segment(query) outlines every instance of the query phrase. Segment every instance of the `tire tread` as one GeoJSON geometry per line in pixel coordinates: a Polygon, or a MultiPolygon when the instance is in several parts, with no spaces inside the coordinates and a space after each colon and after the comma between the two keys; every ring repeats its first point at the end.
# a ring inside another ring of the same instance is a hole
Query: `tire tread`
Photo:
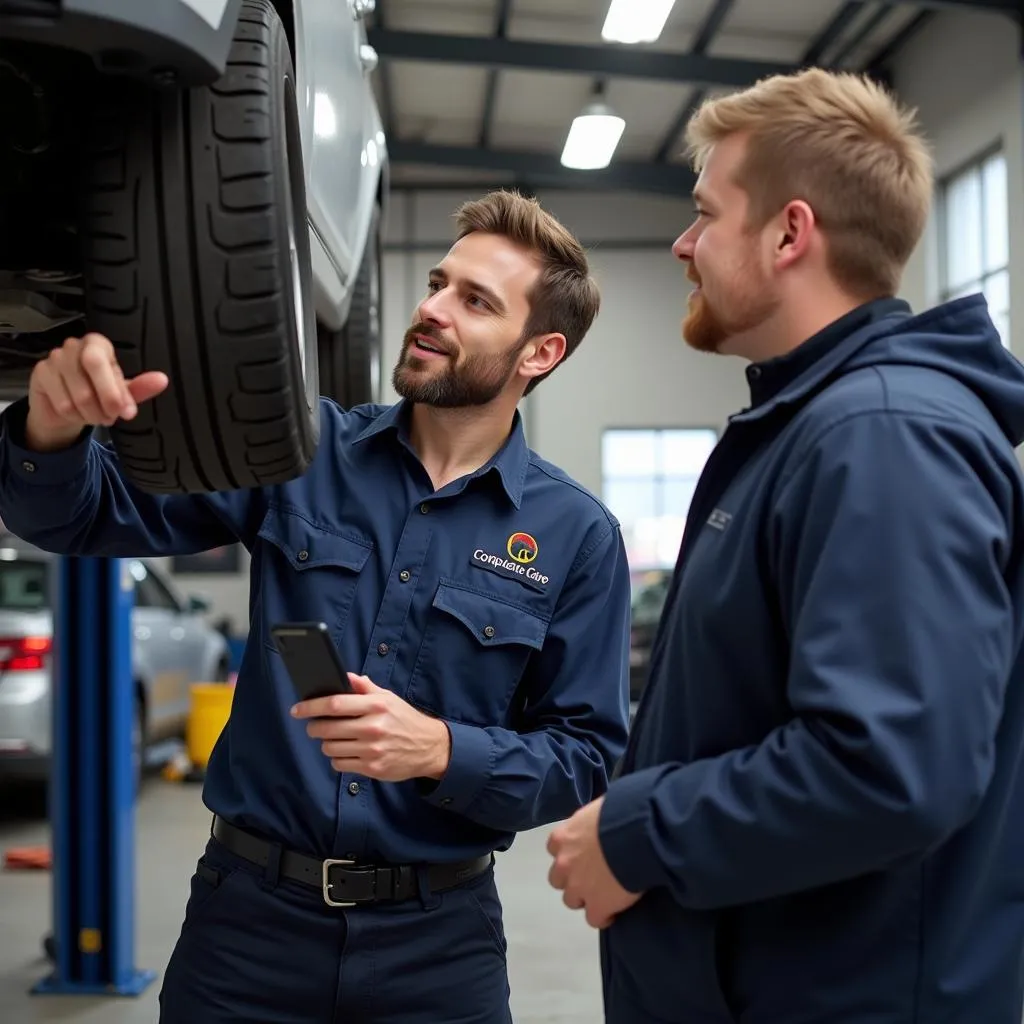
{"type": "Polygon", "coordinates": [[[152,492],[203,492],[272,485],[301,475],[312,458],[318,438],[318,410],[308,411],[297,359],[288,340],[292,310],[287,250],[281,244],[277,203],[284,169],[275,158],[275,96],[274,78],[288,51],[283,29],[269,0],[245,0],[225,74],[213,87],[166,95],[114,85],[98,106],[84,221],[89,328],[108,335],[116,346],[126,377],[154,368],[168,372],[171,384],[160,397],[142,406],[134,422],[114,424],[111,434],[126,474],[139,487],[152,492]]]}

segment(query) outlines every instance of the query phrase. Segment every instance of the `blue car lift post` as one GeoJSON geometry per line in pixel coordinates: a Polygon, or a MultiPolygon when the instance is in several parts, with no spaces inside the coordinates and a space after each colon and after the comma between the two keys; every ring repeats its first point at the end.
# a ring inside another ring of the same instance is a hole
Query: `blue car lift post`
{"type": "Polygon", "coordinates": [[[58,560],[54,628],[53,745],[50,798],[52,836],[54,972],[32,989],[37,994],[98,995],[139,995],[157,975],[134,967],[135,891],[134,820],[136,793],[131,741],[135,711],[131,659],[134,582],[121,558],[62,558],[58,560]]]}

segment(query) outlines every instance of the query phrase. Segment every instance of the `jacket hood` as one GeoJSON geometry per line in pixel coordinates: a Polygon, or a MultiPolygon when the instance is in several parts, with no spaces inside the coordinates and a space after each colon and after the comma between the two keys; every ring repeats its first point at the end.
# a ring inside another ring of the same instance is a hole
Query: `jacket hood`
{"type": "Polygon", "coordinates": [[[870,365],[905,365],[925,367],[942,372],[960,381],[984,403],[1014,448],[1024,441],[1024,366],[1004,347],[990,316],[985,296],[978,294],[954,300],[917,315],[887,317],[877,326],[881,328],[844,363],[844,371],[870,365]]]}

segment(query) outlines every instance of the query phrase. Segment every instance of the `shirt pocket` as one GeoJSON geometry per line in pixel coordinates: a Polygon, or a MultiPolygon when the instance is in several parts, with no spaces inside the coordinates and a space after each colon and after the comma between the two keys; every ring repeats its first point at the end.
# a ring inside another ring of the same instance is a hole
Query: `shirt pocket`
{"type": "Polygon", "coordinates": [[[542,650],[550,621],[544,616],[490,594],[442,581],[436,590],[410,682],[408,701],[444,717],[470,724],[507,726],[510,704],[532,654],[542,650]]]}
{"type": "Polygon", "coordinates": [[[372,541],[328,530],[295,513],[271,509],[257,533],[263,547],[260,582],[260,591],[265,620],[270,624],[285,621],[324,621],[333,635],[341,635],[351,611],[360,576],[374,549],[372,541]]]}

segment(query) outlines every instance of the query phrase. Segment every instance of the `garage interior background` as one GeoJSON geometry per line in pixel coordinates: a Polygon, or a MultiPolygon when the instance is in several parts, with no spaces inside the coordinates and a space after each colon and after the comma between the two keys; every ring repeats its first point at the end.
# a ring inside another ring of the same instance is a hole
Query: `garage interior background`
{"type": "MultiPolygon", "coordinates": [[[[447,251],[457,205],[499,184],[528,188],[587,243],[603,295],[602,313],[579,352],[522,404],[530,444],[608,501],[626,526],[645,509],[616,499],[614,483],[603,474],[602,447],[608,431],[623,428],[718,430],[748,399],[741,361],[695,354],[682,342],[679,330],[689,286],[669,247],[693,216],[688,194],[654,194],[629,188],[581,191],[557,163],[568,126],[588,100],[595,78],[586,74],[485,67],[388,56],[412,32],[572,43],[593,38],[608,4],[576,0],[481,3],[477,0],[378,0],[371,40],[382,54],[375,77],[392,153],[392,191],[386,233],[383,310],[385,401],[393,401],[390,372],[430,266],[447,251]],[[502,156],[473,156],[485,151],[517,153],[512,171],[497,168],[502,156]],[[412,160],[433,153],[453,166],[429,166],[412,160]],[[469,160],[494,168],[454,166],[469,160]]],[[[1010,295],[1024,292],[1024,203],[1007,201],[1007,180],[1016,191],[1024,177],[1024,112],[1019,34],[1004,15],[961,4],[838,3],[831,0],[690,0],[678,5],[655,48],[797,64],[817,48],[823,63],[858,69],[876,64],[887,67],[901,99],[915,106],[935,151],[939,183],[931,225],[904,279],[902,294],[918,309],[961,291],[986,290],[1006,344],[1011,344],[1010,295]]],[[[682,117],[699,90],[686,83],[608,76],[605,99],[627,124],[611,170],[629,179],[627,164],[653,164],[659,173],[679,171],[682,117]]],[[[180,577],[181,588],[210,597],[212,619],[227,617],[238,634],[246,629],[248,590],[246,555],[237,573],[180,577]]],[[[686,489],[686,481],[656,481],[648,476],[631,488],[671,501],[686,489]]],[[[664,525],[672,562],[681,523],[677,518],[664,525]]]]}

